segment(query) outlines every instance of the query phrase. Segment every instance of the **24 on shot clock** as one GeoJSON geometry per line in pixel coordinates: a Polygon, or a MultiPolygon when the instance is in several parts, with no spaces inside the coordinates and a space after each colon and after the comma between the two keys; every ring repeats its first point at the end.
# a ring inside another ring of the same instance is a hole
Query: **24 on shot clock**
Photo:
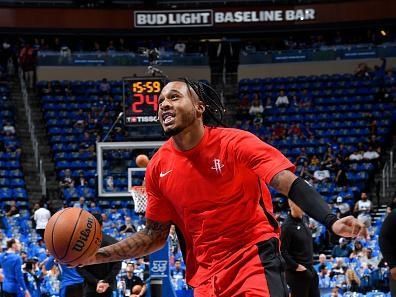
{"type": "Polygon", "coordinates": [[[165,83],[164,79],[160,77],[134,77],[132,78],[123,78],[124,85],[124,89],[123,93],[124,97],[124,121],[125,125],[133,125],[131,126],[157,124],[156,118],[158,110],[158,98],[165,83]]]}

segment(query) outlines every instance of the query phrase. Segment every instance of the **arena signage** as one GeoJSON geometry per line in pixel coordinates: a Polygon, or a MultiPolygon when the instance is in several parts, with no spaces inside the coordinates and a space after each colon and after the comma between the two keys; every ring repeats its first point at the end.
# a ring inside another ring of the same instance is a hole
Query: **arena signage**
{"type": "Polygon", "coordinates": [[[173,27],[190,27],[213,26],[225,24],[251,23],[282,22],[295,22],[300,21],[315,20],[316,13],[315,9],[309,8],[303,9],[267,10],[226,11],[200,10],[190,10],[186,11],[182,10],[164,11],[134,11],[134,28],[173,27]]]}

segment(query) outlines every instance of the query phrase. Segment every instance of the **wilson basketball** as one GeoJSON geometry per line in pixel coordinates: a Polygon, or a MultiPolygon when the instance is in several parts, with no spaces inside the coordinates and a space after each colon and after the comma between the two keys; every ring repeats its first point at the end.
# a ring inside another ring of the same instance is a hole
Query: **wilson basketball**
{"type": "Polygon", "coordinates": [[[147,155],[141,154],[136,157],[136,163],[138,167],[142,168],[146,168],[149,162],[149,159],[147,155]]]}
{"type": "Polygon", "coordinates": [[[52,256],[53,255],[61,264],[77,265],[81,263],[82,259],[90,257],[97,251],[101,244],[102,236],[101,226],[94,216],[81,208],[71,207],[60,210],[51,217],[45,229],[44,238],[46,246],[52,256]]]}

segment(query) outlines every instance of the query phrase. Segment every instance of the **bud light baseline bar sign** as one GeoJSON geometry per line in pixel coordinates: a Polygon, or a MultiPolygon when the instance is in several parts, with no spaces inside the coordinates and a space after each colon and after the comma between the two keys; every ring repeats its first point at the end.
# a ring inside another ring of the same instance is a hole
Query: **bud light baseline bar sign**
{"type": "Polygon", "coordinates": [[[161,11],[134,11],[134,28],[158,28],[181,27],[213,27],[217,25],[232,24],[249,23],[253,24],[271,22],[295,22],[315,20],[315,10],[311,8],[307,8],[303,9],[268,10],[225,11],[214,11],[210,9],[206,10],[183,10],[161,11]]]}

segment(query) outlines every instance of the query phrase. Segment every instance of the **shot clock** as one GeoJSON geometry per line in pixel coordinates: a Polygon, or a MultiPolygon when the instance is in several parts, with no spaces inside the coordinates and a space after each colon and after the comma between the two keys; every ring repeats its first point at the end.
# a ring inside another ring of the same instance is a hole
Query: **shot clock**
{"type": "Polygon", "coordinates": [[[124,123],[127,125],[145,125],[156,124],[156,118],[158,110],[158,98],[164,85],[164,80],[160,77],[139,77],[135,78],[124,78],[124,123]]]}

